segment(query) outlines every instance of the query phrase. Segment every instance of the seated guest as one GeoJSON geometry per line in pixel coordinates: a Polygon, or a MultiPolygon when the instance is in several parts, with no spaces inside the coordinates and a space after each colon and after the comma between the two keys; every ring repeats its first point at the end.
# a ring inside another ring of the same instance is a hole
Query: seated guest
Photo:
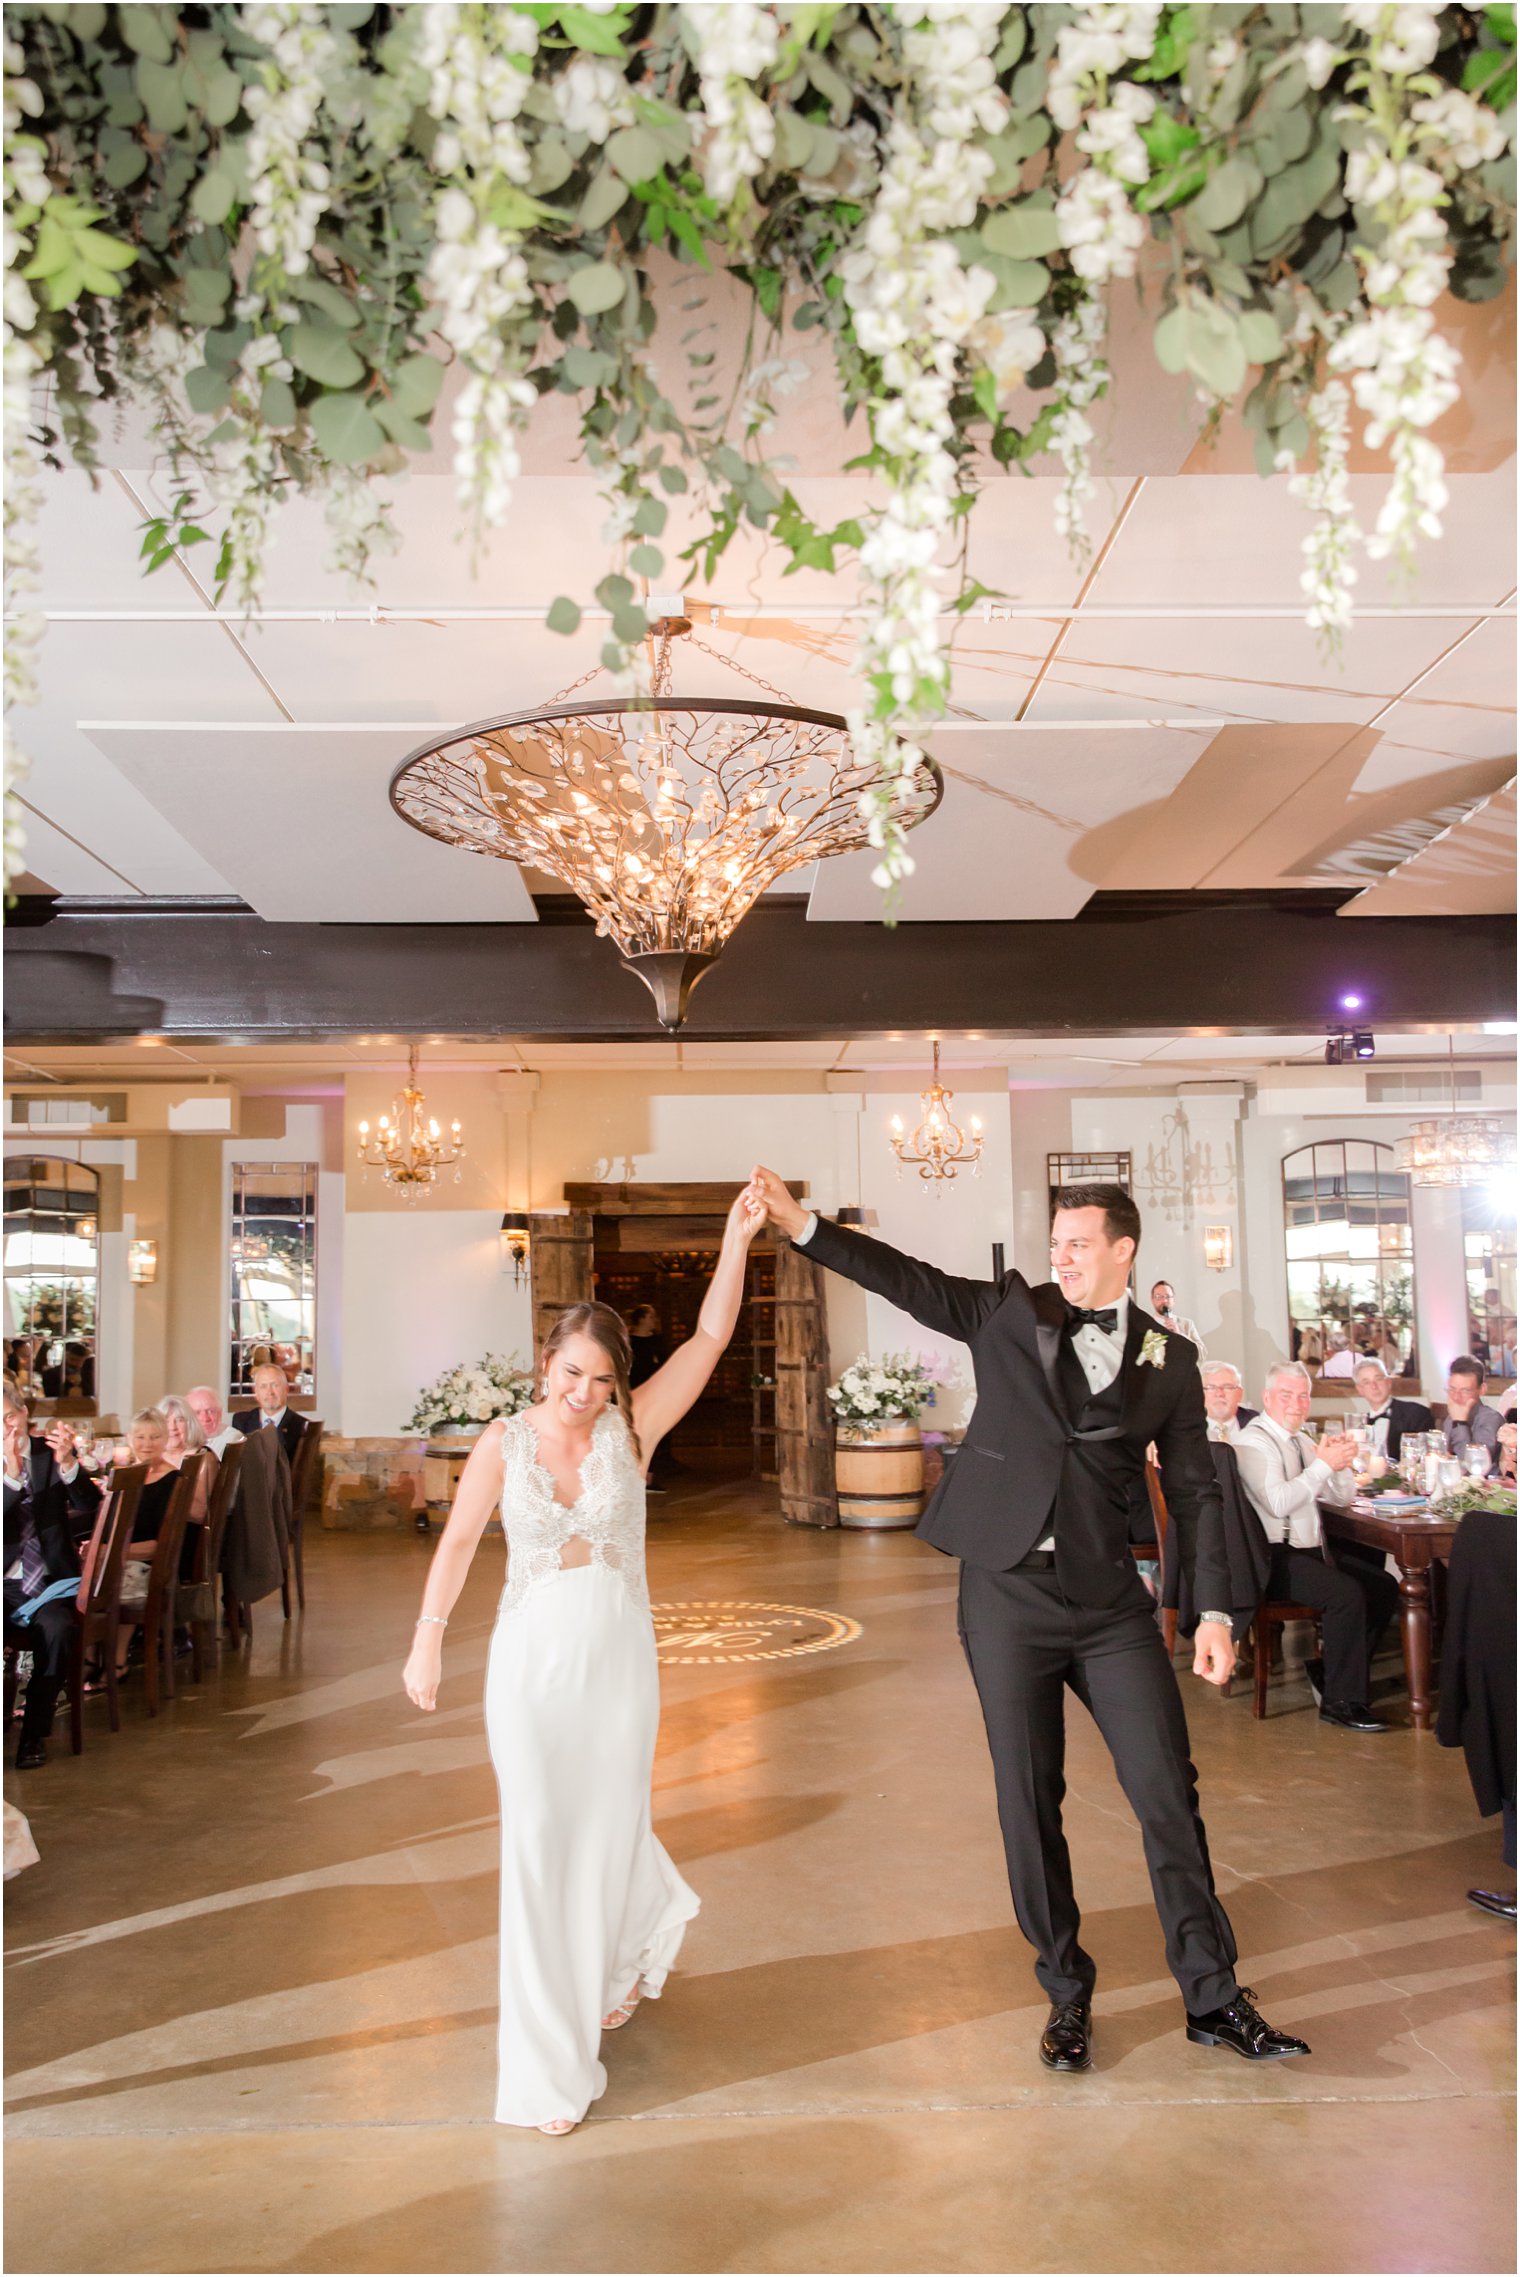
{"type": "Polygon", "coordinates": [[[1237,1441],[1241,1430],[1259,1411],[1242,1406],[1243,1379],[1239,1370],[1229,1363],[1205,1362],[1200,1371],[1210,1439],[1230,1443],[1237,1441]]]}
{"type": "Polygon", "coordinates": [[[26,1405],[9,1386],[4,1392],[4,1644],[32,1654],[32,1672],[26,1687],[16,1758],[18,1771],[43,1765],[58,1694],[68,1673],[76,1615],[72,1588],[44,1603],[23,1622],[15,1617],[58,1582],[77,1584],[80,1569],[79,1542],[91,1529],[99,1508],[98,1496],[76,1460],[72,1433],[65,1422],[55,1423],[45,1440],[31,1438],[26,1405]]]}
{"type": "Polygon", "coordinates": [[[178,1470],[189,1452],[202,1451],[206,1457],[200,1466],[190,1509],[180,1561],[180,1577],[187,1581],[193,1572],[196,1560],[196,1544],[189,1530],[191,1525],[203,1524],[206,1520],[210,1493],[219,1466],[216,1453],[208,1448],[201,1425],[186,1401],[170,1393],[159,1402],[159,1412],[164,1416],[167,1428],[166,1459],[178,1470]]]}
{"type": "Polygon", "coordinates": [[[185,1396],[185,1403],[195,1417],[201,1429],[204,1444],[219,1458],[230,1444],[241,1439],[243,1434],[226,1420],[220,1397],[211,1386],[201,1385],[189,1390],[185,1396]]]}
{"type": "Polygon", "coordinates": [[[1330,1351],[1321,1368],[1321,1375],[1328,1378],[1351,1378],[1359,1361],[1359,1356],[1346,1336],[1338,1332],[1332,1336],[1330,1351]]]}
{"type": "Polygon", "coordinates": [[[1481,1396],[1484,1379],[1483,1366],[1475,1359],[1464,1354],[1451,1362],[1447,1384],[1447,1415],[1444,1427],[1444,1437],[1447,1452],[1462,1458],[1472,1447],[1481,1446],[1488,1450],[1492,1464],[1497,1452],[1499,1428],[1503,1419],[1500,1410],[1483,1402],[1481,1396]]]}
{"type": "Polygon", "coordinates": [[[1358,1363],[1354,1379],[1357,1393],[1367,1403],[1371,1454],[1391,1466],[1397,1462],[1404,1432],[1431,1432],[1435,1428],[1432,1410],[1421,1402],[1393,1397],[1388,1371],[1380,1360],[1368,1358],[1358,1363]]]}
{"type": "Polygon", "coordinates": [[[284,1369],[272,1360],[254,1366],[251,1380],[256,1406],[233,1415],[233,1425],[245,1438],[262,1429],[276,1430],[289,1459],[293,1461],[297,1447],[306,1427],[304,1419],[288,1407],[289,1384],[284,1369]]]}
{"type": "Polygon", "coordinates": [[[65,1344],[62,1361],[57,1365],[43,1368],[42,1383],[44,1395],[50,1398],[93,1399],[95,1391],[93,1358],[84,1342],[72,1340],[65,1344]]]}
{"type": "MultiPolygon", "coordinates": [[[[145,1465],[147,1474],[139,1498],[131,1542],[127,1548],[121,1590],[122,1609],[145,1604],[151,1579],[151,1566],[159,1534],[178,1475],[178,1465],[168,1459],[168,1421],[158,1408],[145,1408],[132,1417],[126,1433],[127,1463],[145,1465]]],[[[117,1642],[117,1674],[125,1674],[132,1631],[130,1624],[122,1623],[117,1642]]]]}
{"type": "Polygon", "coordinates": [[[1191,1321],[1175,1314],[1175,1292],[1172,1284],[1166,1281],[1159,1281],[1152,1286],[1150,1294],[1150,1307],[1153,1314],[1167,1328],[1191,1341],[1202,1355],[1205,1349],[1201,1334],[1191,1321]]]}
{"type": "Polygon", "coordinates": [[[1263,1412],[1242,1430],[1235,1449],[1242,1484],[1272,1547],[1266,1596],[1310,1605],[1322,1614],[1324,1660],[1306,1664],[1322,1721],[1355,1731],[1378,1732],[1390,1728],[1373,1717],[1368,1706],[1371,1658],[1399,1600],[1399,1589],[1379,1557],[1352,1544],[1337,1544],[1335,1563],[1327,1555],[1318,1506],[1321,1499],[1344,1505],[1353,1499],[1355,1447],[1349,1436],[1325,1437],[1316,1448],[1305,1429],[1312,1394],[1309,1373],[1298,1363],[1282,1363],[1270,1370],[1263,1390],[1263,1412]]]}

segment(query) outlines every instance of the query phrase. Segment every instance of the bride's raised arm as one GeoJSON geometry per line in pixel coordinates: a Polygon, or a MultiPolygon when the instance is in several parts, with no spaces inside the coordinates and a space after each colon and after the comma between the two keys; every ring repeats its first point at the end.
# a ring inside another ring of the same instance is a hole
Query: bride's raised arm
{"type": "Polygon", "coordinates": [[[751,1186],[746,1185],[730,1207],[717,1265],[704,1298],[695,1331],[632,1395],[634,1422],[646,1466],[659,1442],[695,1404],[731,1338],[744,1297],[748,1247],[766,1221],[767,1210],[751,1186]]]}

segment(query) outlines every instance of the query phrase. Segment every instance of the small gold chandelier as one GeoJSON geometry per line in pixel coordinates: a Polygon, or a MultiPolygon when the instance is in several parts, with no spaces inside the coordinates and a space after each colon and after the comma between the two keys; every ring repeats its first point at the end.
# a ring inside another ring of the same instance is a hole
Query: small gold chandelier
{"type": "MultiPolygon", "coordinates": [[[[414,1044],[408,1051],[408,1083],[394,1100],[391,1114],[381,1116],[372,1142],[368,1118],[360,1120],[358,1158],[363,1167],[380,1169],[385,1182],[394,1185],[410,1201],[437,1182],[440,1170],[457,1164],[465,1152],[459,1118],[452,1119],[449,1139],[444,1139],[437,1119],[425,1116],[425,1097],[417,1081],[418,1049],[414,1044]]],[[[455,1183],[462,1174],[455,1168],[455,1183]]]]}
{"type": "MultiPolygon", "coordinates": [[[[875,780],[874,768],[857,764],[846,719],[780,701],[685,698],[671,692],[671,642],[693,632],[678,596],[661,596],[668,613],[652,624],[652,693],[647,697],[546,705],[469,726],[410,753],[391,779],[391,803],[408,824],[446,843],[543,869],[570,887],[653,995],[660,1024],[674,1032],[685,1019],[689,994],[758,897],[784,874],[870,842],[860,796],[875,780]]],[[[899,820],[912,828],[937,806],[943,784],[931,761],[902,775],[896,793],[899,820]]],[[[691,643],[775,697],[783,694],[697,639],[691,643]]]]}
{"type": "Polygon", "coordinates": [[[920,1179],[931,1183],[936,1194],[957,1177],[959,1168],[969,1168],[974,1176],[978,1175],[983,1142],[980,1117],[969,1118],[969,1138],[950,1114],[954,1093],[940,1083],[940,1043],[933,1041],[933,1081],[920,1096],[921,1120],[909,1138],[905,1135],[901,1116],[891,1117],[891,1147],[898,1160],[900,1177],[903,1166],[917,1166],[920,1179]]]}
{"type": "Polygon", "coordinates": [[[1485,1186],[1516,1168],[1516,1137],[1497,1117],[1457,1113],[1456,1081],[1453,1038],[1447,1038],[1452,1113],[1416,1122],[1408,1135],[1396,1144],[1396,1166],[1418,1186],[1450,1189],[1471,1189],[1485,1186]]]}

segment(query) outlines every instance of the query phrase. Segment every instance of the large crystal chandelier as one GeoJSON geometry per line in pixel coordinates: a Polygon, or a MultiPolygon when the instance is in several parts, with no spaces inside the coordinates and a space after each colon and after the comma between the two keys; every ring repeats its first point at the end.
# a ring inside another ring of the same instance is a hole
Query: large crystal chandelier
{"type": "MultiPolygon", "coordinates": [[[[673,1031],[684,1022],[689,994],[760,894],[788,872],[870,842],[859,802],[875,771],[856,764],[845,719],[781,702],[680,697],[671,692],[671,641],[691,633],[690,619],[667,615],[653,624],[653,692],[647,698],[557,703],[469,726],[410,753],[391,780],[392,803],[407,822],[439,840],[548,871],[572,889],[652,993],[661,1024],[673,1031]]],[[[901,817],[910,828],[934,809],[943,786],[927,760],[900,783],[901,817]]],[[[693,643],[774,697],[783,695],[698,640],[693,643]]]]}
{"type": "Polygon", "coordinates": [[[425,1098],[418,1082],[418,1049],[414,1044],[408,1052],[408,1081],[392,1105],[392,1114],[381,1116],[372,1141],[368,1118],[360,1120],[358,1158],[363,1167],[380,1169],[385,1180],[412,1201],[433,1185],[442,1169],[457,1165],[465,1152],[459,1118],[452,1121],[448,1138],[444,1137],[437,1119],[426,1116],[425,1098]]]}
{"type": "Polygon", "coordinates": [[[1481,1188],[1516,1169],[1516,1136],[1495,1116],[1458,1113],[1453,1039],[1447,1038],[1452,1112],[1416,1122],[1409,1134],[1396,1143],[1396,1166],[1418,1186],[1454,1189],[1481,1188]]]}
{"type": "Polygon", "coordinates": [[[933,1081],[920,1095],[921,1119],[911,1135],[905,1134],[901,1117],[892,1116],[890,1144],[899,1164],[899,1177],[903,1166],[916,1167],[921,1180],[930,1182],[936,1195],[966,1167],[978,1176],[983,1143],[981,1119],[973,1115],[969,1121],[969,1135],[956,1123],[951,1112],[954,1094],[940,1083],[940,1046],[937,1040],[933,1043],[933,1081]]]}

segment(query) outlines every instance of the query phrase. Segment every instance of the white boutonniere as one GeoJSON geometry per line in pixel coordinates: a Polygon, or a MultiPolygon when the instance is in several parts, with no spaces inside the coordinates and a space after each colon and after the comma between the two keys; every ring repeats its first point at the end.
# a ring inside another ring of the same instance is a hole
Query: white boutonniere
{"type": "Polygon", "coordinates": [[[1138,1358],[1138,1364],[1159,1367],[1166,1365],[1167,1337],[1163,1331],[1152,1330],[1145,1333],[1138,1358]]]}

